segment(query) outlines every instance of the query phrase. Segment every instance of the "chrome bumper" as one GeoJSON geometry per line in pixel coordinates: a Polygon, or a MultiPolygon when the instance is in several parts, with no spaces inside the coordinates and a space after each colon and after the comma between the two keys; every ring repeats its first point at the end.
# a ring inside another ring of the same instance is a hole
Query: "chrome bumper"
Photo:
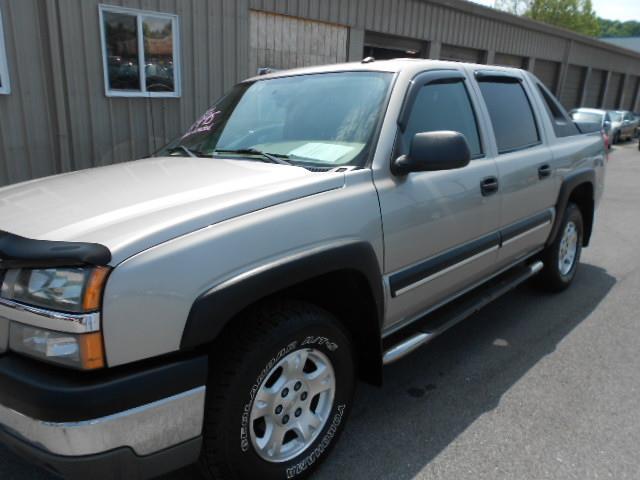
{"type": "Polygon", "coordinates": [[[31,418],[0,404],[0,428],[16,437],[52,454],[72,457],[98,454],[122,447],[129,447],[139,456],[149,455],[198,437],[202,431],[204,418],[205,396],[205,385],[179,394],[135,408],[104,417],[78,422],[47,422],[31,418]]]}

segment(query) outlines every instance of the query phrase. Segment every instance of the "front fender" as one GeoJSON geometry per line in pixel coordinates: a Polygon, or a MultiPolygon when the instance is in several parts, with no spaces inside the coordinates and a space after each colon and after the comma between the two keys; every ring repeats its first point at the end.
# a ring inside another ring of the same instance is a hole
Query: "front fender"
{"type": "Polygon", "coordinates": [[[188,349],[212,342],[232,318],[250,305],[273,294],[322,275],[342,270],[356,271],[364,276],[367,280],[375,302],[376,319],[378,329],[382,329],[384,296],[381,274],[376,254],[371,245],[365,242],[354,242],[312,251],[254,269],[217,285],[202,293],[193,304],[188,317],[181,341],[181,349],[188,349]]]}

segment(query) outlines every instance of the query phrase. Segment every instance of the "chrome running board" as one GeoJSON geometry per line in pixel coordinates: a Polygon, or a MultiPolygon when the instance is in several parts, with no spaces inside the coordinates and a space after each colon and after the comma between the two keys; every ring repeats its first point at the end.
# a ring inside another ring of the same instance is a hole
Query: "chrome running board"
{"type": "Polygon", "coordinates": [[[387,365],[400,359],[424,345],[442,333],[478,311],[489,303],[508,292],[542,270],[544,266],[541,261],[536,261],[530,264],[517,266],[480,286],[452,302],[443,306],[410,324],[384,339],[383,365],[387,365]]]}

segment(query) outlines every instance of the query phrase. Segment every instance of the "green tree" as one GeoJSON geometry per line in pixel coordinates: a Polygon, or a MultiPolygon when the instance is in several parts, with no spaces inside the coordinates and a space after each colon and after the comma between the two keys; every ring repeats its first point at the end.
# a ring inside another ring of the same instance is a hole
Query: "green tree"
{"type": "Polygon", "coordinates": [[[600,24],[594,11],[591,0],[532,0],[524,15],[530,18],[574,31],[585,35],[596,36],[600,36],[600,24]]]}
{"type": "Polygon", "coordinates": [[[640,22],[636,21],[629,21],[623,22],[615,20],[609,20],[601,18],[598,19],[601,31],[600,34],[604,37],[629,37],[640,36],[640,22]]]}

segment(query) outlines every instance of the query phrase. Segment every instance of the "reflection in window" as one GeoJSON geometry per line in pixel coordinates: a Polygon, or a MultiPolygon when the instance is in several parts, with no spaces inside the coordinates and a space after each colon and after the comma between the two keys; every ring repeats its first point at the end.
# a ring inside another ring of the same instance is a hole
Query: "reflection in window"
{"type": "Polygon", "coordinates": [[[160,18],[146,17],[143,20],[144,46],[146,83],[147,91],[165,91],[174,92],[173,38],[172,20],[160,18]]]}
{"type": "Polygon", "coordinates": [[[4,38],[2,13],[0,10],[0,94],[6,94],[10,93],[10,84],[9,79],[7,59],[4,38]]]}
{"type": "Polygon", "coordinates": [[[179,70],[175,60],[177,19],[174,15],[140,12],[108,6],[100,6],[103,32],[106,95],[117,96],[179,96],[179,70]]]}
{"type": "Polygon", "coordinates": [[[105,33],[107,50],[107,63],[109,87],[114,90],[129,90],[140,91],[139,61],[137,37],[137,20],[135,16],[110,12],[104,12],[105,33]]]}

